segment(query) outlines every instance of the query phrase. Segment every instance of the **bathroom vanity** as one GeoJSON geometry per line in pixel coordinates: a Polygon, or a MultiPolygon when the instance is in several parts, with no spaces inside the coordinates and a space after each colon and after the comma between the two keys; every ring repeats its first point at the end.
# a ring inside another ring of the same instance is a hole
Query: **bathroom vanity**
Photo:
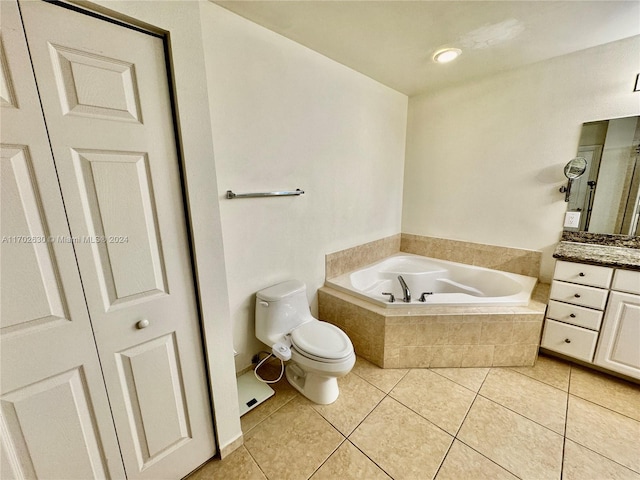
{"type": "Polygon", "coordinates": [[[560,242],[554,255],[557,260],[552,283],[541,344],[543,349],[640,380],[640,249],[569,242],[560,242]]]}

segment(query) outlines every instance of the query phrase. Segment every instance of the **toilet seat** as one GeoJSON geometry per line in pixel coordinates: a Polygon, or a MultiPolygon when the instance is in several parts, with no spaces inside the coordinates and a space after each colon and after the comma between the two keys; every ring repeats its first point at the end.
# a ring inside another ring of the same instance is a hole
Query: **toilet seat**
{"type": "Polygon", "coordinates": [[[329,323],[317,320],[304,323],[291,331],[291,336],[292,346],[302,355],[316,361],[331,363],[336,362],[340,362],[353,353],[353,346],[348,336],[339,328],[329,323]]]}

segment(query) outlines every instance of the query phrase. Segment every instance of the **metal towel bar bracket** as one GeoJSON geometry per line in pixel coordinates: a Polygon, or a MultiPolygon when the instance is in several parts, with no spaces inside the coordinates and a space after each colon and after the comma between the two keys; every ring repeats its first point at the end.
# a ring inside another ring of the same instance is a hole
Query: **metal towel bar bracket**
{"type": "Polygon", "coordinates": [[[303,190],[297,189],[294,191],[281,191],[271,192],[251,193],[237,194],[229,190],[226,193],[226,199],[242,198],[261,197],[286,196],[298,196],[305,193],[303,190]]]}

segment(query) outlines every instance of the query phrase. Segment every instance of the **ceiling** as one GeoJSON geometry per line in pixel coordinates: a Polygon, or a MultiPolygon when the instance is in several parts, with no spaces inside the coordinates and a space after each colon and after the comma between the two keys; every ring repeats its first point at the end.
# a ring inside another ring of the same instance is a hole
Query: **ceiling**
{"type": "Polygon", "coordinates": [[[442,88],[455,83],[464,82],[640,34],[640,1],[483,1],[477,0],[419,1],[248,1],[213,1],[250,20],[321,53],[394,89],[410,96],[442,88]],[[436,64],[431,60],[434,51],[447,46],[462,48],[462,55],[451,64],[436,64]]]}

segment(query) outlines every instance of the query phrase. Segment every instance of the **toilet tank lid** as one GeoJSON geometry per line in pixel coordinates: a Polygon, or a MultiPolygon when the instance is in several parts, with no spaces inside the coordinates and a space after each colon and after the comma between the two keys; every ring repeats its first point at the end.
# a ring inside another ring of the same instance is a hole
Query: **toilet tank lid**
{"type": "Polygon", "coordinates": [[[257,298],[267,301],[277,301],[295,294],[305,291],[306,287],[303,282],[296,280],[290,280],[272,286],[259,291],[256,294],[257,298]]]}

